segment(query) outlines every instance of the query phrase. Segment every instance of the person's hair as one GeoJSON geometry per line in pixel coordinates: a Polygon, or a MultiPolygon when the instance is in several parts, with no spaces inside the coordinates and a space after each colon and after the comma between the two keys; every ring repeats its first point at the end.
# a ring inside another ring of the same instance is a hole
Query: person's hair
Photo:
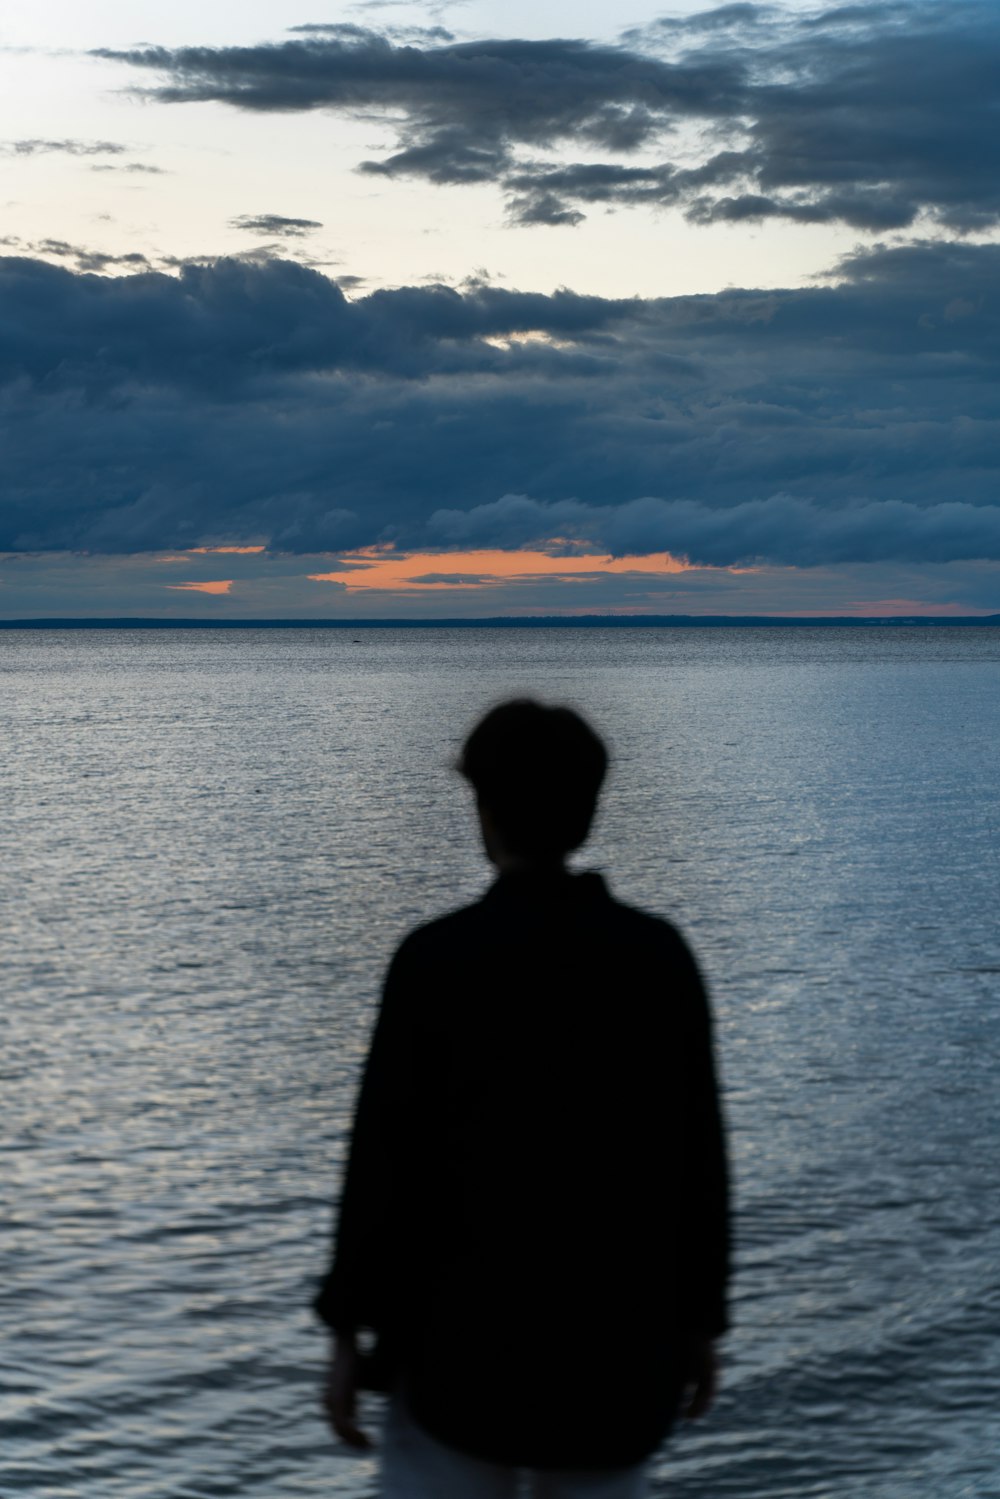
{"type": "Polygon", "coordinates": [[[564,706],[548,706],[529,699],[517,699],[494,707],[475,727],[464,744],[458,763],[459,772],[473,785],[479,805],[488,810],[506,847],[515,855],[532,858],[559,857],[582,845],[588,834],[609,757],[602,741],[578,713],[564,706]]]}

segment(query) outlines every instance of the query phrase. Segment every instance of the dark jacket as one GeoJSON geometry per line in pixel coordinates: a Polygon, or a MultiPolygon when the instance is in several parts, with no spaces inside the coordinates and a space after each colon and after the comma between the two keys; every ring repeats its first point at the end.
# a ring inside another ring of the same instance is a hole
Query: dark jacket
{"type": "Polygon", "coordinates": [[[314,1305],[322,1320],[341,1333],[371,1328],[378,1334],[380,1361],[403,1387],[416,1420],[438,1440],[484,1459],[518,1466],[596,1468],[636,1463],[660,1444],[674,1419],[688,1342],[724,1331],[727,1252],[726,1172],[705,991],[688,948],[670,924],[613,900],[599,874],[502,875],[479,902],[416,930],[402,943],[391,965],[358,1102],[334,1260],[314,1305]]]}

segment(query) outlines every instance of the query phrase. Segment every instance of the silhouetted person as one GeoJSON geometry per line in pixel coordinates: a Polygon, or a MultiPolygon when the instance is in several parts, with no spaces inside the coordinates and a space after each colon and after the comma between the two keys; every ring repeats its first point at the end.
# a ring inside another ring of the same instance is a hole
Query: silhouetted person
{"type": "Polygon", "coordinates": [[[724,1331],[727,1254],[726,1172],[705,991],[684,939],[667,922],[615,901],[599,874],[567,872],[563,859],[586,839],[608,760],[602,742],[572,710],[517,700],[490,711],[466,742],[459,767],[475,789],[485,848],[499,876],[480,901],[411,932],[393,958],[359,1096],[334,1258],[314,1305],[336,1338],[324,1399],[331,1426],[351,1446],[369,1445],[355,1422],[355,1390],[361,1385],[392,1391],[381,1448],[385,1499],[498,1499],[514,1494],[517,1469],[530,1469],[536,1497],[630,1499],[645,1492],[646,1463],[679,1413],[702,1414],[715,1392],[714,1339],[724,1331]],[[373,1354],[360,1352],[359,1333],[377,1337],[373,1354]]]}

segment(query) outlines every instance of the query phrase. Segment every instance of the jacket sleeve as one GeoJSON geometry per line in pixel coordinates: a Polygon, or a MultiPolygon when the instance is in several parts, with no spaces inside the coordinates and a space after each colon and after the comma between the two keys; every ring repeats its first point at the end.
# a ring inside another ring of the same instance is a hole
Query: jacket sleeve
{"type": "Polygon", "coordinates": [[[713,1043],[713,1024],[707,992],[696,964],[685,944],[682,971],[686,972],[687,1005],[683,1053],[685,1061],[684,1102],[686,1146],[682,1168],[685,1225],[680,1244],[680,1306],[684,1323],[694,1337],[717,1337],[728,1329],[727,1288],[730,1275],[731,1248],[729,1171],[713,1043]]]}
{"type": "Polygon", "coordinates": [[[316,1314],[335,1332],[346,1336],[361,1328],[381,1331],[389,1318],[388,1305],[394,1286],[393,1265],[399,1255],[399,1169],[394,1143],[408,1116],[412,1049],[410,1031],[409,943],[402,944],[390,966],[356,1104],[349,1154],[339,1205],[333,1259],[312,1304],[316,1314]]]}

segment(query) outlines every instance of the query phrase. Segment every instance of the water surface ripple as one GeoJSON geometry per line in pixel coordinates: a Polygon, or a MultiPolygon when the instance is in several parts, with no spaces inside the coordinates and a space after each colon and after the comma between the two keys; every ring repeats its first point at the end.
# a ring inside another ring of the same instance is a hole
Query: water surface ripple
{"type": "Polygon", "coordinates": [[[465,727],[489,701],[525,689],[580,704],[612,740],[616,766],[586,863],[604,868],[618,893],[675,917],[694,941],[714,992],[738,1190],[738,1276],[724,1392],[711,1421],[682,1432],[657,1459],[658,1495],[838,1499],[949,1499],[1000,1495],[1000,1193],[998,1108],[1000,631],[822,630],[481,631],[5,632],[0,636],[3,1115],[0,1238],[0,1492],[44,1499],[263,1499],[373,1493],[371,1463],[336,1451],[316,1412],[322,1339],[306,1308],[323,1259],[353,1097],[386,955],[410,924],[475,895],[487,882],[465,791],[450,768],[465,727]]]}

